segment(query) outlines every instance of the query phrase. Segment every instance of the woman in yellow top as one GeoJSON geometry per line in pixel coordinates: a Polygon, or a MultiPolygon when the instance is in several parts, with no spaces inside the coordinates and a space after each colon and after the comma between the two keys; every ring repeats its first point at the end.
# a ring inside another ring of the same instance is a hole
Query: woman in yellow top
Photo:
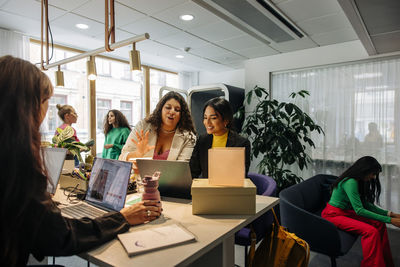
{"type": "Polygon", "coordinates": [[[199,177],[208,178],[208,149],[214,147],[245,147],[245,159],[246,175],[250,165],[250,143],[248,140],[232,130],[233,112],[231,105],[227,100],[217,97],[206,102],[203,109],[203,123],[206,129],[207,134],[200,135],[197,141],[190,160],[191,173],[193,178],[199,177]]]}

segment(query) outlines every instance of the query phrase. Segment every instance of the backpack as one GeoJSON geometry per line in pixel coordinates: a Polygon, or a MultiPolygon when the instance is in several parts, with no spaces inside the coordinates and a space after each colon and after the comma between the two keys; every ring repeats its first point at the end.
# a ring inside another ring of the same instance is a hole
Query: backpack
{"type": "Polygon", "coordinates": [[[272,210],[275,221],[272,226],[272,230],[266,234],[266,236],[262,241],[256,251],[255,248],[255,238],[252,242],[249,254],[249,267],[307,267],[309,262],[310,250],[308,243],[304,240],[298,237],[293,233],[288,232],[285,227],[280,225],[273,209],[272,210]],[[254,240],[254,246],[252,245],[254,240]]]}

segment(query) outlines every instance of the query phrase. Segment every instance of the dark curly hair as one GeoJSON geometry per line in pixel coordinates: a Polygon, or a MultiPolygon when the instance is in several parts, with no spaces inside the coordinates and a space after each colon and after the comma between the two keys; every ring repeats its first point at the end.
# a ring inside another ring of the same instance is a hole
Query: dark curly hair
{"type": "Polygon", "coordinates": [[[359,159],[339,176],[337,180],[332,184],[332,191],[342,181],[350,178],[354,178],[358,183],[358,188],[362,202],[364,203],[368,202],[373,203],[376,201],[378,204],[381,191],[381,185],[379,179],[379,173],[382,172],[382,168],[378,161],[374,158],[370,156],[364,156],[359,159]],[[373,173],[376,174],[376,178],[368,181],[364,180],[366,176],[373,173]]]}
{"type": "Polygon", "coordinates": [[[146,122],[151,124],[152,126],[156,128],[157,134],[161,128],[162,120],[162,109],[167,101],[171,99],[178,101],[181,107],[180,115],[180,119],[177,125],[177,129],[181,131],[185,130],[192,132],[196,134],[193,124],[192,118],[187,104],[185,100],[182,95],[174,91],[170,91],[160,99],[154,111],[146,118],[146,122]]]}
{"type": "Polygon", "coordinates": [[[131,129],[131,128],[126,118],[123,113],[118,110],[112,109],[113,110],[109,110],[106,115],[104,121],[104,125],[103,130],[104,128],[104,134],[107,135],[109,131],[114,128],[113,125],[108,123],[108,116],[111,111],[114,114],[115,118],[115,123],[117,126],[117,128],[121,127],[122,128],[129,128],[130,131],[131,129]]]}

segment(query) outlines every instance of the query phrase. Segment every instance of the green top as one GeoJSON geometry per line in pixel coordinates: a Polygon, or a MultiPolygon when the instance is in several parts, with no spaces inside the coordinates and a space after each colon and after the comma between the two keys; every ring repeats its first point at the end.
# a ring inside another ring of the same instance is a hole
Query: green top
{"type": "Polygon", "coordinates": [[[105,140],[104,145],[109,144],[113,144],[113,147],[107,149],[103,147],[102,157],[104,158],[113,159],[118,159],[122,149],[130,133],[130,132],[129,128],[124,127],[121,127],[117,128],[112,128],[108,133],[105,138],[105,140]]]}
{"type": "Polygon", "coordinates": [[[341,181],[336,188],[333,189],[332,195],[329,204],[338,208],[348,210],[353,209],[357,215],[387,223],[391,223],[391,219],[388,215],[388,211],[381,209],[377,207],[371,203],[367,202],[365,204],[365,208],[361,200],[358,189],[358,182],[353,178],[349,178],[341,181]]]}

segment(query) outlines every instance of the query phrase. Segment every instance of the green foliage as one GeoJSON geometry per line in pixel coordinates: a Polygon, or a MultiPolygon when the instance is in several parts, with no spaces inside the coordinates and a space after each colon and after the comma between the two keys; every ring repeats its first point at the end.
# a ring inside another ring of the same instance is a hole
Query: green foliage
{"type": "MultiPolygon", "coordinates": [[[[262,155],[261,162],[257,165],[259,173],[266,174],[274,178],[277,183],[278,189],[281,190],[289,186],[300,182],[303,179],[287,169],[287,165],[297,164],[301,170],[307,168],[307,164],[311,162],[311,158],[306,152],[307,147],[316,147],[310,136],[313,131],[324,134],[322,128],[316,124],[309,116],[293,103],[279,102],[275,99],[271,99],[266,89],[257,86],[246,94],[244,103],[250,105],[253,99],[257,104],[253,112],[249,114],[245,120],[243,127],[242,132],[248,136],[251,141],[252,147],[251,155],[252,159],[262,155]]],[[[309,95],[308,91],[302,90],[296,93],[291,93],[289,97],[294,99],[299,96],[304,98],[309,95]]],[[[235,118],[243,118],[245,110],[243,105],[235,115],[235,118]]]]}
{"type": "Polygon", "coordinates": [[[54,136],[52,140],[54,146],[68,149],[68,150],[73,156],[77,156],[79,160],[79,162],[83,162],[83,160],[80,154],[80,152],[85,151],[89,151],[90,147],[94,145],[94,141],[92,140],[91,140],[86,143],[85,144],[77,141],[73,138],[74,132],[73,128],[71,126],[67,126],[63,131],[59,128],[56,130],[60,133],[59,134],[54,136]]]}

